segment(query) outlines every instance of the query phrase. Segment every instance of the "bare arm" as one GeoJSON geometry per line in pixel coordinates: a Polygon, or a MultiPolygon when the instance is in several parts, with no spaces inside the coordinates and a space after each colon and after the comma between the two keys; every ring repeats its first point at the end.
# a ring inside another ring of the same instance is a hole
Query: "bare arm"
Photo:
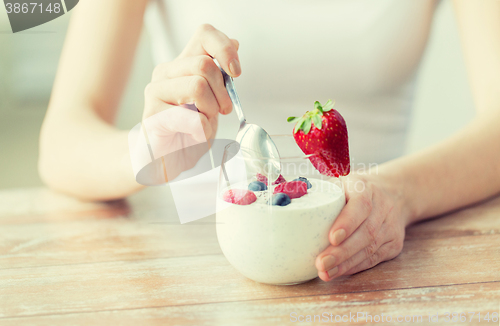
{"type": "Polygon", "coordinates": [[[410,221],[416,221],[430,217],[483,200],[500,192],[500,2],[495,0],[472,1],[468,0],[454,0],[468,72],[477,112],[476,119],[463,130],[447,140],[422,152],[392,162],[383,167],[383,171],[392,171],[391,174],[398,175],[406,188],[407,199],[411,206],[410,221]]]}
{"type": "Polygon", "coordinates": [[[49,107],[42,129],[40,143],[39,171],[43,180],[52,188],[87,199],[110,199],[122,197],[141,188],[134,180],[128,157],[127,131],[118,131],[113,125],[121,97],[129,75],[142,26],[144,13],[147,0],[124,1],[120,0],[86,0],[79,3],[73,14],[62,53],[49,107]]]}
{"type": "MultiPolygon", "coordinates": [[[[92,200],[106,200],[124,197],[144,187],[136,182],[131,165],[128,143],[128,131],[120,131],[113,126],[119,103],[129,74],[142,26],[147,0],[124,1],[120,0],[85,0],[76,7],[68,32],[47,114],[41,131],[39,169],[41,177],[49,187],[82,198],[92,200]]],[[[239,43],[209,25],[201,25],[182,53],[173,61],[158,65],[154,70],[151,83],[145,85],[143,119],[150,121],[148,133],[155,155],[173,149],[193,138],[206,140],[214,137],[217,128],[218,114],[230,114],[232,107],[221,74],[211,57],[216,57],[224,69],[234,77],[242,73],[237,52],[239,43]],[[175,106],[194,102],[199,112],[186,109],[167,110],[175,106]]],[[[193,157],[180,154],[167,162],[169,167],[166,175],[160,181],[167,181],[192,165],[193,157]]],[[[159,175],[165,170],[158,167],[159,175]]]]}
{"type": "Polygon", "coordinates": [[[455,4],[469,76],[477,110],[477,116],[468,126],[450,138],[425,150],[381,165],[377,174],[363,175],[352,175],[345,180],[347,204],[330,230],[330,246],[316,258],[316,263],[319,277],[327,282],[342,275],[349,275],[371,268],[379,263],[396,257],[402,251],[406,225],[445,213],[488,198],[500,193],[500,0],[455,0],[455,4]],[[363,191],[352,190],[352,182],[362,182],[365,186],[363,191]]]}

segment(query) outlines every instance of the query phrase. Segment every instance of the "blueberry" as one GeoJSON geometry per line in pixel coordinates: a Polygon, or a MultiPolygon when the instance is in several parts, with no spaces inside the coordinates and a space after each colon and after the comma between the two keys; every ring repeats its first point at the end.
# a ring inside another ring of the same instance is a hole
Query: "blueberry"
{"type": "Polygon", "coordinates": [[[277,193],[272,196],[272,205],[285,206],[291,203],[291,199],[290,198],[287,194],[283,193],[277,193]]]}
{"type": "Polygon", "coordinates": [[[299,177],[299,178],[292,180],[295,181],[301,181],[306,183],[307,185],[307,189],[309,189],[313,186],[312,185],[307,178],[303,177],[299,177]]]}
{"type": "Polygon", "coordinates": [[[267,186],[263,182],[257,181],[253,181],[248,185],[248,189],[254,191],[258,191],[267,190],[267,186]]]}

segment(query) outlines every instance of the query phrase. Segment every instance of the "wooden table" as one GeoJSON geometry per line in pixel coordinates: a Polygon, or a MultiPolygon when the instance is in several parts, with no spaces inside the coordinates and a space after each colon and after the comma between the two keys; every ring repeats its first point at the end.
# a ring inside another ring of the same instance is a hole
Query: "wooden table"
{"type": "Polygon", "coordinates": [[[423,319],[397,325],[429,324],[429,315],[438,314],[439,322],[433,325],[500,325],[492,319],[492,312],[499,313],[500,304],[500,197],[446,216],[410,227],[407,231],[403,252],[395,259],[358,274],[325,283],[317,279],[298,286],[273,286],[256,283],[243,277],[229,265],[218,246],[213,217],[183,225],[179,225],[168,186],[148,189],[123,201],[108,203],[84,203],[40,188],[0,191],[0,325],[143,325],[150,324],[173,325],[316,325],[321,323],[298,322],[299,316],[328,315],[329,320],[343,318],[346,325],[364,324],[365,317],[374,324],[381,324],[382,313],[386,326],[390,314],[394,323],[399,316],[406,318],[421,315],[423,319]],[[465,313],[467,322],[445,323],[446,312],[465,313]],[[356,321],[345,316],[367,312],[356,321]],[[487,312],[491,322],[483,320],[487,312]]]}

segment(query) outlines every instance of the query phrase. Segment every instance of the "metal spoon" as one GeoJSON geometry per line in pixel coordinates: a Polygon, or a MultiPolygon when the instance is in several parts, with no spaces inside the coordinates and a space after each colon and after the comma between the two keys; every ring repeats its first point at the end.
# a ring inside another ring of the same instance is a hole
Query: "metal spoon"
{"type": "Polygon", "coordinates": [[[240,127],[236,137],[236,140],[244,150],[242,151],[244,156],[248,156],[252,161],[253,164],[247,165],[247,169],[251,169],[253,173],[260,173],[266,176],[270,183],[274,182],[279,176],[281,172],[281,166],[279,153],[275,144],[269,135],[264,129],[257,125],[247,123],[241,107],[240,101],[235,88],[232,77],[227,74],[214,57],[214,61],[221,71],[224,79],[226,89],[232,102],[240,123],[240,127]]]}

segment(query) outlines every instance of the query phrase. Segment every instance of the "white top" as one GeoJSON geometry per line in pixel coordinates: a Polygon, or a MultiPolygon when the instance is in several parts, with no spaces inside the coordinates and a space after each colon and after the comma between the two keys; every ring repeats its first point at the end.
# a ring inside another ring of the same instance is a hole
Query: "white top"
{"type": "MultiPolygon", "coordinates": [[[[152,0],[146,15],[146,24],[150,32],[154,56],[157,63],[173,60],[182,50],[199,25],[207,22],[241,43],[239,53],[243,73],[235,82],[247,121],[261,125],[270,134],[291,133],[293,126],[285,121],[288,116],[298,116],[313,108],[314,101],[326,102],[329,98],[336,101],[335,107],[343,116],[347,123],[352,164],[357,169],[360,163],[380,163],[402,155],[404,151],[412,104],[415,75],[427,42],[436,0],[256,0],[248,1],[222,0],[152,0]]],[[[221,115],[217,137],[234,139],[238,126],[236,115],[232,114],[226,117],[221,115]]]]}

